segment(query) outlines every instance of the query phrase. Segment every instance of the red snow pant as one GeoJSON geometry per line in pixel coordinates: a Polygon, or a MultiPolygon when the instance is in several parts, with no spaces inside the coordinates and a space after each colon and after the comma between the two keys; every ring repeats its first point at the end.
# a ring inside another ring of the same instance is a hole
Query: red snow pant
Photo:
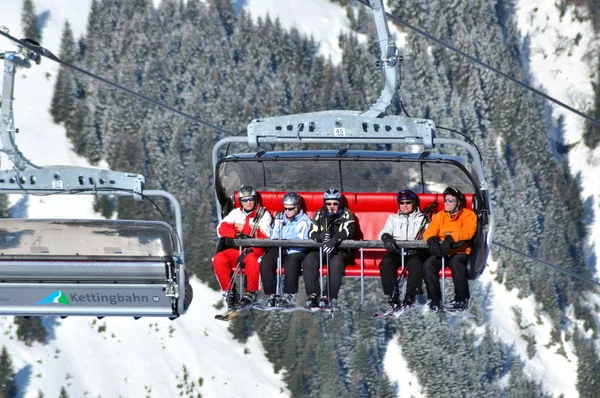
{"type": "MultiPolygon", "coordinates": [[[[222,290],[228,290],[232,288],[234,284],[230,285],[232,274],[237,266],[238,257],[240,256],[238,248],[228,248],[216,254],[212,260],[214,270],[222,290]]],[[[264,254],[264,250],[260,248],[251,248],[252,252],[248,253],[243,260],[246,278],[247,282],[246,287],[247,291],[255,292],[259,290],[260,274],[260,269],[259,258],[264,254]]]]}

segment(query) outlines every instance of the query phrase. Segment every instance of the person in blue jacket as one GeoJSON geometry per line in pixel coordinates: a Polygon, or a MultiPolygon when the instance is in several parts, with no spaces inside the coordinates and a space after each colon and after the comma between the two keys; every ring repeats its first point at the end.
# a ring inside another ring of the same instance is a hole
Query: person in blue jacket
{"type": "MultiPolygon", "coordinates": [[[[309,248],[282,248],[282,266],[285,274],[283,292],[282,296],[277,296],[277,280],[276,273],[279,248],[272,248],[261,258],[260,271],[264,292],[267,297],[267,307],[282,306],[280,307],[294,306],[296,294],[299,288],[299,280],[302,262],[309,248]]],[[[277,214],[274,221],[274,226],[271,231],[270,239],[295,240],[307,240],[312,223],[310,217],[301,209],[301,196],[295,192],[287,192],[282,199],[283,211],[277,214]]]]}

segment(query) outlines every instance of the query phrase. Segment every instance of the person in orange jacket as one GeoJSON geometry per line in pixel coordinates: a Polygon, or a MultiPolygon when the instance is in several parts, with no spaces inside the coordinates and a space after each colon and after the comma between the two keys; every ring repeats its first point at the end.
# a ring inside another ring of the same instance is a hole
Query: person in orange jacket
{"type": "Polygon", "coordinates": [[[455,294],[454,298],[445,309],[449,311],[463,311],[467,309],[470,297],[467,270],[467,263],[471,242],[475,235],[477,227],[477,215],[471,210],[466,208],[466,198],[459,190],[448,186],[443,192],[444,200],[444,211],[436,213],[423,236],[429,247],[431,255],[423,264],[424,279],[429,300],[429,310],[436,312],[441,311],[441,293],[439,275],[443,257],[447,261],[446,265],[451,268],[455,294]]]}

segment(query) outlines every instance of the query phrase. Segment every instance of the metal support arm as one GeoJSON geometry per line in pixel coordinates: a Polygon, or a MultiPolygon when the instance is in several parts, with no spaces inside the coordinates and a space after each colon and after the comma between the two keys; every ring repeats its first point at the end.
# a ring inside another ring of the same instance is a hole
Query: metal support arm
{"type": "Polygon", "coordinates": [[[382,68],[382,72],[384,83],[384,87],[379,98],[363,116],[372,117],[378,117],[383,114],[384,116],[390,104],[393,97],[399,89],[399,79],[400,75],[399,66],[399,58],[397,54],[397,48],[390,34],[388,26],[386,14],[382,0],[369,0],[372,10],[380,48],[380,60],[378,63],[382,68]]]}

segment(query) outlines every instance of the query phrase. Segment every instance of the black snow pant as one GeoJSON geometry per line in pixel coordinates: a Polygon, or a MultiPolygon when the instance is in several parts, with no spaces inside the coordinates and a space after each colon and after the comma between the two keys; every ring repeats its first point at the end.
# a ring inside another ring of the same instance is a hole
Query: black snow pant
{"type": "MultiPolygon", "coordinates": [[[[307,253],[299,252],[290,254],[286,254],[286,249],[283,247],[282,252],[283,257],[282,262],[282,267],[285,273],[284,282],[283,293],[294,294],[298,292],[299,280],[302,262],[307,253]]],[[[265,295],[276,294],[277,284],[277,277],[276,277],[279,248],[271,248],[262,258],[260,265],[260,273],[265,295]]]]}
{"type": "MultiPolygon", "coordinates": [[[[353,256],[347,252],[338,252],[330,255],[328,270],[328,276],[329,280],[325,284],[323,294],[331,299],[337,299],[340,288],[341,288],[342,278],[345,273],[345,267],[353,261],[353,256]],[[328,293],[328,284],[332,290],[328,293]]],[[[320,274],[319,251],[311,251],[306,257],[303,262],[303,274],[307,297],[314,293],[320,295],[320,286],[319,282],[320,274]]],[[[326,265],[326,255],[323,253],[323,265],[326,265]]]]}
{"type": "MultiPolygon", "coordinates": [[[[455,294],[454,300],[464,300],[470,298],[467,270],[467,262],[468,256],[464,253],[460,253],[446,258],[446,266],[451,268],[455,294]]],[[[427,259],[423,265],[424,279],[428,297],[432,301],[441,301],[441,292],[439,276],[439,272],[441,268],[442,258],[432,256],[427,259]]]]}
{"type": "MultiPolygon", "coordinates": [[[[423,294],[423,263],[429,254],[427,251],[417,251],[415,254],[404,254],[405,266],[408,272],[406,294],[414,296],[423,294]]],[[[380,269],[380,275],[384,294],[388,296],[392,296],[394,291],[397,287],[397,276],[398,270],[402,265],[402,257],[399,251],[394,251],[386,254],[382,259],[379,265],[380,269]]]]}

